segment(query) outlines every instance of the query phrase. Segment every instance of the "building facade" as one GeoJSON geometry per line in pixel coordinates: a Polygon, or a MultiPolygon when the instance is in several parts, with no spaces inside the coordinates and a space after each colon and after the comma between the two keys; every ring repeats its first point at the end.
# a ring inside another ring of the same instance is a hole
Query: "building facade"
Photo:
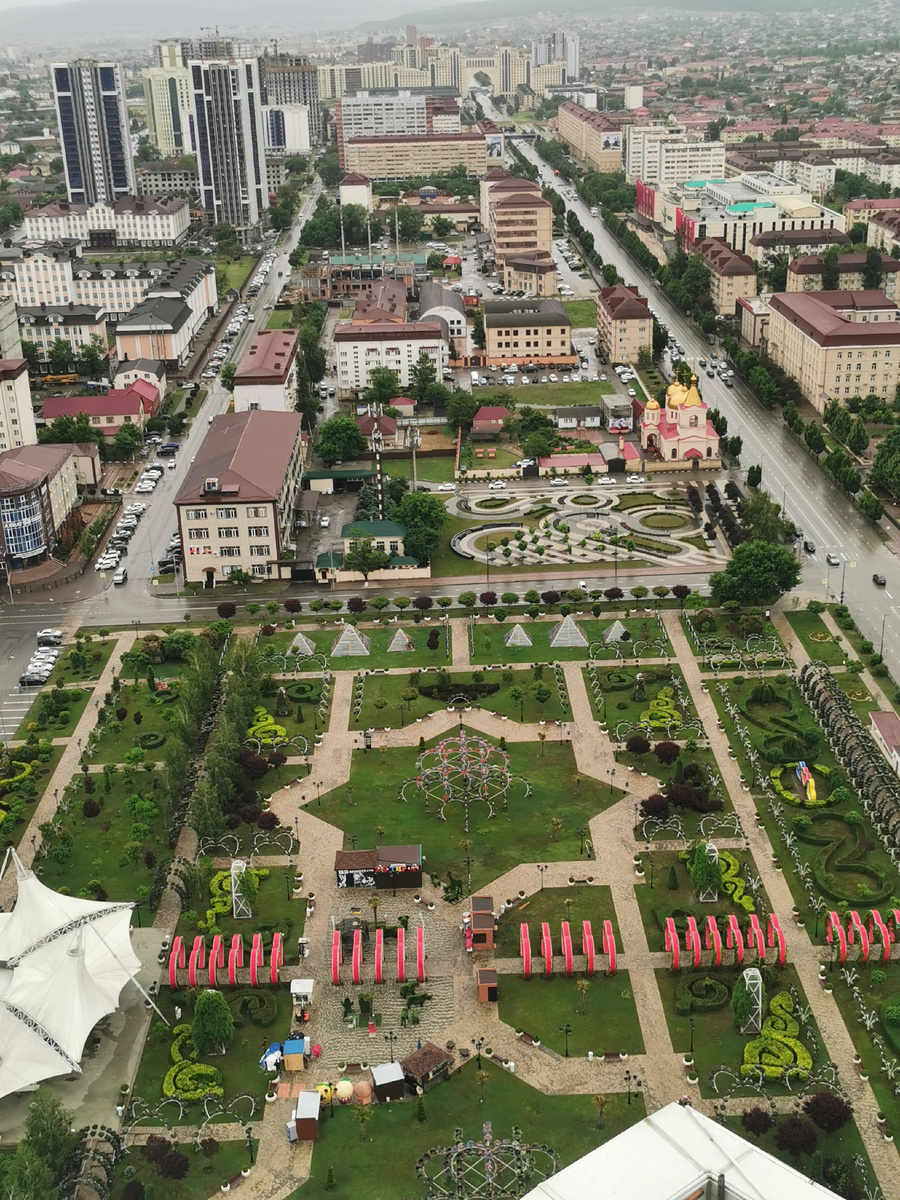
{"type": "Polygon", "coordinates": [[[535,254],[552,258],[553,216],[552,206],[542,195],[538,184],[511,176],[502,166],[490,169],[482,179],[480,186],[480,202],[482,229],[490,235],[494,261],[502,267],[507,258],[535,254]]]}
{"type": "Polygon", "coordinates": [[[36,425],[32,406],[28,367],[25,358],[0,359],[0,452],[37,444],[36,425]]]}
{"type": "Polygon", "coordinates": [[[485,301],[483,305],[487,362],[525,363],[536,361],[552,363],[554,359],[561,362],[571,355],[571,320],[560,302],[552,299],[536,300],[514,300],[485,301]]]}
{"type": "Polygon", "coordinates": [[[142,72],[142,78],[149,139],[164,156],[180,156],[190,152],[189,119],[191,104],[190,75],[186,66],[169,68],[157,67],[146,68],[142,72]]]}
{"type": "Polygon", "coordinates": [[[0,553],[7,575],[37,565],[51,556],[78,500],[74,447],[67,445],[32,445],[0,452],[0,553]]]}
{"type": "Polygon", "coordinates": [[[311,64],[308,57],[281,53],[270,54],[267,50],[260,61],[260,67],[266,104],[271,106],[298,105],[307,108],[310,141],[312,145],[321,145],[325,139],[325,128],[319,93],[319,75],[317,67],[311,64]]]}
{"type": "Polygon", "coordinates": [[[233,391],[234,412],[256,411],[293,412],[296,396],[296,359],[299,334],[296,330],[270,330],[257,333],[248,347],[236,370],[233,391]]]}
{"type": "Polygon", "coordinates": [[[809,402],[821,413],[831,399],[860,395],[894,396],[900,374],[900,324],[897,306],[879,291],[775,293],[769,300],[769,320],[764,332],[764,348],[773,363],[795,379],[809,402]]]}
{"type": "Polygon", "coordinates": [[[757,277],[755,267],[749,256],[734,250],[721,239],[706,238],[695,244],[694,250],[702,256],[710,276],[710,295],[717,315],[735,315],[738,300],[743,297],[754,297],[757,293],[757,277]]]}
{"type": "Polygon", "coordinates": [[[339,323],[335,328],[334,341],[336,352],[338,393],[341,398],[358,397],[370,387],[372,369],[385,366],[396,373],[401,389],[406,389],[412,380],[411,372],[423,352],[430,358],[439,378],[449,362],[448,333],[446,325],[441,320],[412,322],[373,321],[367,324],[339,323]]]}
{"type": "Polygon", "coordinates": [[[181,196],[196,195],[199,191],[199,177],[195,167],[183,167],[174,162],[161,161],[144,163],[136,166],[136,173],[138,194],[142,196],[177,195],[181,196]]]}
{"type": "MultiPolygon", "coordinates": [[[[397,134],[378,137],[361,136],[350,138],[346,144],[345,166],[348,171],[362,174],[377,181],[408,178],[412,176],[444,175],[462,165],[467,177],[479,177],[487,171],[488,162],[489,138],[479,132],[464,132],[456,134],[432,134],[424,137],[397,134]]],[[[502,138],[490,142],[492,150],[495,144],[502,152],[502,138]]]]}
{"type": "Polygon", "coordinates": [[[347,144],[351,138],[404,135],[424,137],[436,133],[458,134],[460,130],[460,112],[458,102],[453,99],[433,96],[408,90],[391,91],[361,91],[354,95],[347,95],[337,100],[334,107],[335,133],[340,164],[346,166],[347,144]]]}
{"type": "Polygon", "coordinates": [[[251,411],[218,416],[213,420],[175,501],[184,556],[184,579],[211,588],[227,579],[232,570],[238,569],[255,578],[291,578],[291,563],[281,561],[285,551],[294,549],[294,502],[302,484],[303,448],[300,413],[251,411]]]}
{"type": "Polygon", "coordinates": [[[123,389],[113,388],[103,395],[50,397],[44,403],[44,417],[49,422],[61,416],[77,417],[80,413],[87,415],[92,425],[106,437],[114,437],[123,426],[132,425],[143,431],[148,420],[157,415],[160,407],[160,396],[157,388],[149,382],[138,381],[123,389]]]}
{"type": "Polygon", "coordinates": [[[503,286],[508,291],[523,291],[538,297],[546,297],[556,295],[558,288],[557,271],[551,252],[534,250],[530,252],[514,253],[505,257],[503,261],[503,286]]]}
{"type": "Polygon", "coordinates": [[[571,100],[565,100],[559,107],[557,115],[557,132],[559,139],[567,145],[573,153],[589,167],[603,173],[616,173],[622,170],[623,135],[621,129],[605,114],[585,107],[571,100]]]}
{"type": "Polygon", "coordinates": [[[111,203],[76,204],[65,201],[54,201],[26,213],[24,219],[25,238],[46,242],[68,239],[78,240],[89,246],[108,249],[121,246],[174,247],[185,240],[190,223],[190,207],[186,199],[179,197],[131,196],[111,203]]]}
{"type": "MultiPolygon", "coordinates": [[[[825,261],[823,255],[807,255],[799,258],[792,259],[788,265],[786,291],[821,292],[825,261]]],[[[866,253],[856,251],[839,254],[837,259],[839,287],[840,291],[862,291],[865,287],[866,253]]],[[[896,301],[898,297],[897,277],[900,272],[900,260],[882,253],[880,288],[888,299],[896,301]]]]}
{"type": "Polygon", "coordinates": [[[254,234],[269,203],[265,159],[265,139],[262,112],[263,99],[258,59],[254,57],[191,59],[188,64],[191,83],[191,147],[197,157],[201,200],[211,224],[224,223],[232,225],[241,237],[247,238],[254,234]]]}
{"type": "Polygon", "coordinates": [[[68,197],[72,203],[110,202],[136,194],[136,187],[123,73],[120,63],[77,60],[70,63],[53,63],[50,69],[68,197]]]}
{"type": "Polygon", "coordinates": [[[597,302],[597,326],[598,344],[603,349],[611,363],[637,363],[641,348],[652,349],[653,320],[646,298],[640,295],[637,288],[619,284],[601,290],[597,302]]]}
{"type": "Polygon", "coordinates": [[[84,347],[90,345],[94,337],[100,338],[105,347],[107,343],[107,327],[105,310],[92,306],[70,304],[58,307],[43,305],[32,307],[19,307],[18,312],[19,328],[22,342],[30,342],[37,346],[41,363],[47,363],[52,344],[58,339],[67,342],[75,356],[84,347]]]}

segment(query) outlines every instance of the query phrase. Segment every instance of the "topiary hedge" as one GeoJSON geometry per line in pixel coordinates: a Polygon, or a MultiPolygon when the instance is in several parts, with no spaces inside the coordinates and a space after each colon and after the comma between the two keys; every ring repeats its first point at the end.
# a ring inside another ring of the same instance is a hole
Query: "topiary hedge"
{"type": "Polygon", "coordinates": [[[245,1026],[248,1020],[256,1025],[267,1028],[274,1024],[278,1017],[278,1007],[274,994],[266,989],[245,989],[226,994],[226,999],[234,1021],[235,1028],[245,1026]]]}
{"type": "Polygon", "coordinates": [[[675,1010],[678,1015],[686,1016],[695,1011],[708,1012],[722,1008],[729,1002],[730,984],[719,977],[697,974],[683,977],[678,982],[675,995],[675,1010]]]}
{"type": "Polygon", "coordinates": [[[721,871],[721,877],[722,889],[732,900],[736,904],[749,914],[755,912],[755,905],[753,899],[745,891],[745,881],[739,876],[740,864],[738,859],[728,851],[719,850],[718,858],[721,871]]]}
{"type": "Polygon", "coordinates": [[[33,768],[29,763],[21,761],[12,761],[9,766],[14,769],[17,773],[0,780],[0,795],[4,794],[15,789],[20,784],[26,780],[32,773],[33,768]]]}
{"type": "Polygon", "coordinates": [[[811,867],[816,884],[824,894],[834,900],[871,907],[886,899],[891,893],[890,882],[885,872],[859,861],[868,853],[867,841],[862,827],[854,823],[853,814],[833,812],[812,812],[809,829],[795,829],[797,838],[805,842],[823,847],[814,856],[811,867]],[[862,897],[858,887],[850,884],[842,888],[835,873],[861,875],[871,879],[875,887],[862,897]],[[821,826],[829,822],[844,825],[844,830],[822,831],[821,826]]]}
{"type": "Polygon", "coordinates": [[[207,1096],[222,1097],[224,1093],[219,1072],[211,1066],[195,1062],[196,1055],[191,1038],[191,1026],[187,1024],[176,1025],[173,1031],[174,1039],[170,1048],[170,1054],[174,1064],[167,1073],[163,1082],[163,1095],[167,1098],[175,1098],[185,1102],[199,1101],[207,1096]]]}
{"type": "MultiPolygon", "coordinates": [[[[805,792],[801,794],[786,789],[780,781],[784,771],[797,770],[798,762],[794,761],[773,768],[769,773],[773,788],[780,797],[791,805],[808,809],[825,807],[829,803],[830,795],[826,797],[817,789],[815,793],[815,800],[810,800],[805,792]]],[[[814,764],[811,769],[813,773],[823,776],[827,783],[830,775],[830,768],[822,764],[814,764]]]]}
{"type": "Polygon", "coordinates": [[[286,694],[288,698],[295,702],[310,703],[317,701],[320,694],[320,688],[312,681],[300,681],[290,684],[286,689],[286,694]]]}
{"type": "Polygon", "coordinates": [[[785,1078],[804,1078],[811,1071],[813,1064],[811,1053],[798,1039],[799,1025],[793,1016],[794,1002],[790,992],[782,991],[772,997],[769,1006],[770,1014],[764,1021],[760,1035],[744,1047],[744,1060],[740,1070],[742,1076],[755,1076],[761,1070],[765,1078],[779,1081],[785,1078]]]}
{"type": "Polygon", "coordinates": [[[149,731],[139,735],[136,739],[137,745],[142,749],[147,750],[156,749],[162,746],[166,739],[166,734],[149,731]]]}
{"type": "Polygon", "coordinates": [[[491,683],[483,683],[461,684],[452,682],[447,684],[419,685],[418,692],[423,696],[445,702],[459,696],[474,702],[495,694],[500,690],[500,685],[491,683]]]}

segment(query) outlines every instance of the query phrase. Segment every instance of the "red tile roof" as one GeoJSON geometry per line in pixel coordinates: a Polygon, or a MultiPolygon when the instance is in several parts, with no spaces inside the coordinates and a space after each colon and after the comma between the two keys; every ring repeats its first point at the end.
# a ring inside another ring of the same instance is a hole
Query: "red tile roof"
{"type": "Polygon", "coordinates": [[[235,373],[235,385],[270,384],[280,384],[286,380],[290,372],[296,353],[299,334],[297,330],[268,330],[259,332],[252,340],[235,373]]]}

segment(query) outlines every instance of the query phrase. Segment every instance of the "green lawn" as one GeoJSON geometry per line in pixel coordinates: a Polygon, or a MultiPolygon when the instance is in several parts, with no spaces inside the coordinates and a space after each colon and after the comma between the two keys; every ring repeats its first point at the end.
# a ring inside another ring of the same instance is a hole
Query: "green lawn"
{"type": "Polygon", "coordinates": [[[677,508],[689,507],[687,499],[680,488],[673,487],[664,496],[651,491],[631,493],[621,493],[616,503],[613,507],[613,511],[626,511],[633,508],[667,505],[671,505],[677,508]]]}
{"type": "MultiPolygon", "coordinates": [[[[575,383],[530,383],[523,389],[521,385],[516,386],[516,398],[519,405],[528,405],[536,407],[550,407],[586,404],[597,404],[601,395],[614,393],[615,389],[610,382],[581,382],[575,383]]],[[[495,389],[479,388],[473,389],[477,398],[486,404],[490,404],[489,393],[495,389]]]]}
{"type": "Polygon", "coordinates": [[[265,329],[270,330],[293,329],[295,326],[292,321],[292,309],[280,310],[273,310],[269,314],[265,329]]]}
{"type": "Polygon", "coordinates": [[[52,718],[42,715],[42,702],[54,689],[44,688],[36,697],[31,709],[13,736],[18,739],[25,739],[33,726],[40,737],[51,739],[67,737],[71,736],[92,695],[92,689],[88,688],[75,689],[69,688],[64,690],[66,710],[69,714],[67,719],[52,718]]]}
{"type": "Polygon", "coordinates": [[[571,321],[573,329],[589,328],[595,331],[597,326],[597,305],[595,299],[582,299],[580,300],[566,300],[562,301],[563,306],[571,321]]]}
{"type": "MultiPolygon", "coordinates": [[[[188,1174],[181,1180],[162,1179],[154,1165],[145,1161],[137,1147],[122,1161],[136,1167],[135,1178],[145,1184],[148,1190],[152,1186],[156,1187],[158,1196],[163,1191],[167,1200],[206,1200],[209,1195],[216,1192],[222,1183],[236,1176],[249,1165],[249,1153],[246,1141],[220,1142],[217,1152],[210,1158],[197,1151],[193,1140],[177,1143],[177,1149],[188,1156],[190,1163],[188,1174]]],[[[111,1200],[121,1200],[127,1182],[121,1177],[114,1183],[111,1193],[111,1200]]],[[[254,1160],[259,1141],[254,1137],[254,1160]]]]}
{"type": "Polygon", "coordinates": [[[242,286],[250,273],[256,261],[255,257],[245,256],[232,262],[226,262],[221,259],[215,259],[218,267],[224,264],[228,287],[238,289],[242,286]]]}
{"type": "Polygon", "coordinates": [[[175,735],[170,732],[170,723],[176,719],[177,701],[160,699],[151,694],[146,683],[141,680],[121,687],[113,705],[114,718],[95,728],[98,734],[93,761],[98,763],[125,762],[125,754],[133,748],[141,746],[141,739],[145,734],[158,735],[164,739],[160,746],[144,748],[146,762],[163,761],[166,756],[166,741],[175,735]],[[121,722],[115,713],[124,708],[126,712],[121,722]],[[133,718],[138,714],[141,719],[139,725],[133,718]]]}
{"type": "MultiPolygon", "coordinates": [[[[679,667],[644,666],[639,669],[643,675],[643,696],[635,696],[637,667],[629,667],[622,669],[597,669],[595,673],[601,689],[599,695],[594,694],[590,671],[584,669],[585,685],[596,719],[608,722],[611,738],[615,735],[616,726],[623,721],[637,723],[644,713],[651,712],[650,703],[659,700],[661,691],[672,688],[672,674],[681,680],[687,697],[687,705],[682,705],[674,693],[664,699],[670,699],[675,707],[674,711],[682,718],[689,719],[697,715],[679,667]]],[[[654,734],[651,740],[659,740],[668,736],[666,728],[654,734]]],[[[675,738],[682,736],[676,728],[673,732],[675,738]]],[[[653,767],[658,766],[654,758],[653,767]]]]}
{"type": "MultiPolygon", "coordinates": [[[[416,471],[417,479],[423,482],[439,483],[452,481],[454,477],[455,456],[451,454],[446,456],[429,458],[418,456],[416,462],[416,471]]],[[[410,479],[412,467],[411,458],[393,458],[382,461],[386,475],[393,477],[410,479]]]]}
{"type": "Polygon", "coordinates": [[[473,442],[464,446],[461,458],[461,465],[466,465],[469,473],[476,473],[485,469],[490,470],[509,469],[513,468],[522,456],[517,448],[514,452],[503,445],[490,442],[473,442]],[[477,455],[476,451],[481,451],[481,457],[477,455]],[[494,457],[489,457],[492,451],[494,457]]]}
{"type": "Polygon", "coordinates": [[[116,645],[116,638],[98,639],[96,634],[89,636],[91,640],[83,639],[81,651],[74,646],[69,647],[67,651],[61,655],[48,680],[47,686],[53,687],[59,678],[66,684],[75,682],[82,683],[97,679],[102,673],[116,645]],[[80,653],[86,657],[87,661],[83,666],[73,665],[72,654],[76,654],[76,664],[80,653]]]}
{"type": "MultiPolygon", "coordinates": [[[[528,922],[532,946],[533,961],[540,951],[540,931],[542,922],[550,922],[556,954],[561,921],[569,920],[575,954],[581,953],[582,921],[590,920],[597,954],[601,952],[603,920],[611,920],[617,944],[621,950],[621,941],[610,889],[605,884],[563,888],[546,888],[536,892],[522,900],[515,899],[513,904],[499,919],[495,938],[496,956],[518,958],[520,953],[520,925],[528,922]]],[[[587,878],[592,869],[591,859],[585,861],[579,877],[587,878]]],[[[495,896],[495,906],[505,902],[495,896]]]]}
{"type": "Polygon", "coordinates": [[[824,624],[818,614],[806,611],[786,613],[787,621],[799,638],[805,650],[812,660],[818,660],[830,665],[841,665],[847,660],[839,639],[835,638],[824,624]]]}
{"type": "MultiPolygon", "coordinates": [[[[526,980],[517,974],[498,976],[499,1014],[502,1020],[516,1029],[522,1029],[559,1054],[564,1054],[565,1038],[562,1030],[568,1022],[571,1030],[568,1040],[570,1057],[585,1057],[590,1050],[597,1056],[614,1052],[629,1054],[643,1053],[644,1047],[627,971],[619,971],[612,977],[599,972],[594,975],[584,996],[584,1012],[582,1012],[582,998],[576,988],[577,975],[567,979],[562,974],[546,979],[543,975],[543,959],[535,951],[535,941],[539,945],[539,928],[537,940],[532,934],[532,979],[526,980]]],[[[551,928],[555,953],[559,952],[559,931],[551,928]]],[[[576,947],[580,948],[580,931],[576,947]]]]}
{"type": "MultiPolygon", "coordinates": [[[[616,656],[615,643],[607,646],[603,639],[615,619],[578,619],[577,624],[587,638],[587,646],[563,647],[551,647],[549,637],[557,623],[534,622],[522,617],[519,622],[533,643],[531,647],[505,646],[504,637],[516,622],[509,617],[502,625],[480,621],[474,632],[474,663],[528,663],[587,659],[592,651],[595,658],[614,660],[616,656]]],[[[664,632],[659,630],[654,619],[628,618],[621,622],[631,634],[631,640],[617,643],[625,659],[633,662],[635,644],[647,638],[665,638],[665,650],[646,651],[644,656],[661,657],[666,653],[672,653],[670,644],[664,632]]]]}
{"type": "Polygon", "coordinates": [[[360,847],[375,844],[377,827],[384,827],[386,844],[422,844],[430,872],[446,880],[448,870],[466,882],[465,851],[460,842],[471,839],[472,885],[476,889],[522,862],[577,860],[582,842],[578,832],[589,817],[615,803],[619,795],[593,779],[579,778],[571,746],[550,738],[543,747],[536,743],[513,744],[509,749],[511,772],[531,782],[533,792],[526,798],[521,783],[510,786],[507,811],[500,805],[491,820],[483,803],[472,803],[469,813],[469,834],[465,833],[462,803],[450,803],[446,809],[447,820],[442,820],[433,801],[426,813],[425,800],[414,786],[407,788],[408,802],[397,798],[401,784],[416,778],[416,750],[355,752],[351,770],[352,806],[345,785],[323,796],[309,811],[356,837],[360,847]],[[373,769],[378,771],[379,788],[369,787],[373,769]],[[558,832],[550,826],[550,816],[563,822],[558,832]]]}
{"type": "MultiPolygon", "coordinates": [[[[305,632],[305,636],[316,645],[318,653],[327,655],[329,670],[371,671],[380,669],[401,668],[411,670],[424,667],[440,667],[446,664],[446,646],[443,622],[434,617],[431,621],[416,625],[411,621],[403,627],[415,644],[414,650],[389,652],[388,648],[400,625],[391,622],[386,626],[367,624],[365,618],[358,627],[360,634],[370,639],[369,655],[355,657],[332,657],[330,652],[345,627],[340,625],[305,632]],[[426,646],[431,629],[437,629],[439,636],[439,648],[433,652],[426,646]]],[[[270,644],[276,653],[284,654],[296,635],[296,630],[278,631],[269,638],[261,639],[264,654],[270,644]]]]}
{"type": "MultiPolygon", "coordinates": [[[[404,1200],[423,1191],[415,1178],[415,1160],[435,1147],[453,1145],[455,1128],[462,1128],[464,1138],[479,1139],[483,1122],[491,1122],[495,1138],[510,1138],[514,1126],[521,1127],[523,1140],[549,1146],[556,1152],[558,1167],[565,1166],[646,1116],[641,1097],[628,1106],[624,1095],[609,1095],[600,1125],[590,1095],[559,1096],[542,1094],[482,1056],[482,1067],[487,1073],[482,1102],[474,1054],[465,1067],[432,1089],[424,1097],[426,1121],[417,1122],[415,1102],[375,1105],[362,1141],[354,1107],[335,1106],[334,1120],[322,1120],[309,1182],[296,1192],[294,1200],[322,1196],[329,1167],[334,1171],[337,1196],[349,1197],[372,1193],[373,1167],[377,1158],[377,1194],[380,1200],[404,1200]]],[[[540,1052],[523,1047],[523,1054],[540,1052]]]]}
{"type": "MultiPolygon", "coordinates": [[[[250,920],[232,918],[230,910],[224,914],[216,914],[216,928],[223,936],[228,947],[234,934],[240,934],[245,942],[245,950],[249,949],[253,934],[257,929],[278,930],[285,936],[285,961],[297,950],[294,939],[303,935],[305,920],[306,897],[289,895],[289,890],[293,892],[295,869],[280,866],[271,868],[270,874],[260,880],[257,896],[254,902],[254,917],[250,920]]],[[[175,931],[183,936],[189,949],[198,931],[196,927],[197,920],[204,920],[207,909],[207,898],[191,894],[187,909],[179,917],[175,931]]],[[[246,826],[238,826],[235,832],[242,837],[246,854],[252,846],[253,831],[246,826]]],[[[254,858],[254,867],[261,868],[267,864],[254,858]]],[[[301,870],[303,856],[301,848],[300,856],[294,855],[301,870]]],[[[207,937],[208,949],[212,938],[207,937]]]]}

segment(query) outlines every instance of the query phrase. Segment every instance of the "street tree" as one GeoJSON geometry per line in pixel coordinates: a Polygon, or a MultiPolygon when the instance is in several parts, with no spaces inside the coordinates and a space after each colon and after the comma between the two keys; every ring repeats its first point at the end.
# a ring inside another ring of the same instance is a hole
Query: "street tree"
{"type": "Polygon", "coordinates": [[[368,444],[358,425],[349,417],[341,413],[324,422],[320,430],[316,448],[324,463],[329,467],[337,462],[351,461],[368,448],[368,444]]]}
{"type": "Polygon", "coordinates": [[[735,600],[741,605],[770,604],[796,586],[800,576],[799,562],[787,548],[759,540],[749,540],[736,547],[725,569],[710,576],[709,585],[714,602],[719,605],[729,600],[735,600]]]}
{"type": "Polygon", "coordinates": [[[370,572],[387,568],[390,563],[390,555],[385,551],[378,548],[372,538],[363,534],[361,529],[357,535],[351,528],[352,545],[351,549],[344,553],[343,565],[345,569],[361,573],[367,582],[370,572]]]}

